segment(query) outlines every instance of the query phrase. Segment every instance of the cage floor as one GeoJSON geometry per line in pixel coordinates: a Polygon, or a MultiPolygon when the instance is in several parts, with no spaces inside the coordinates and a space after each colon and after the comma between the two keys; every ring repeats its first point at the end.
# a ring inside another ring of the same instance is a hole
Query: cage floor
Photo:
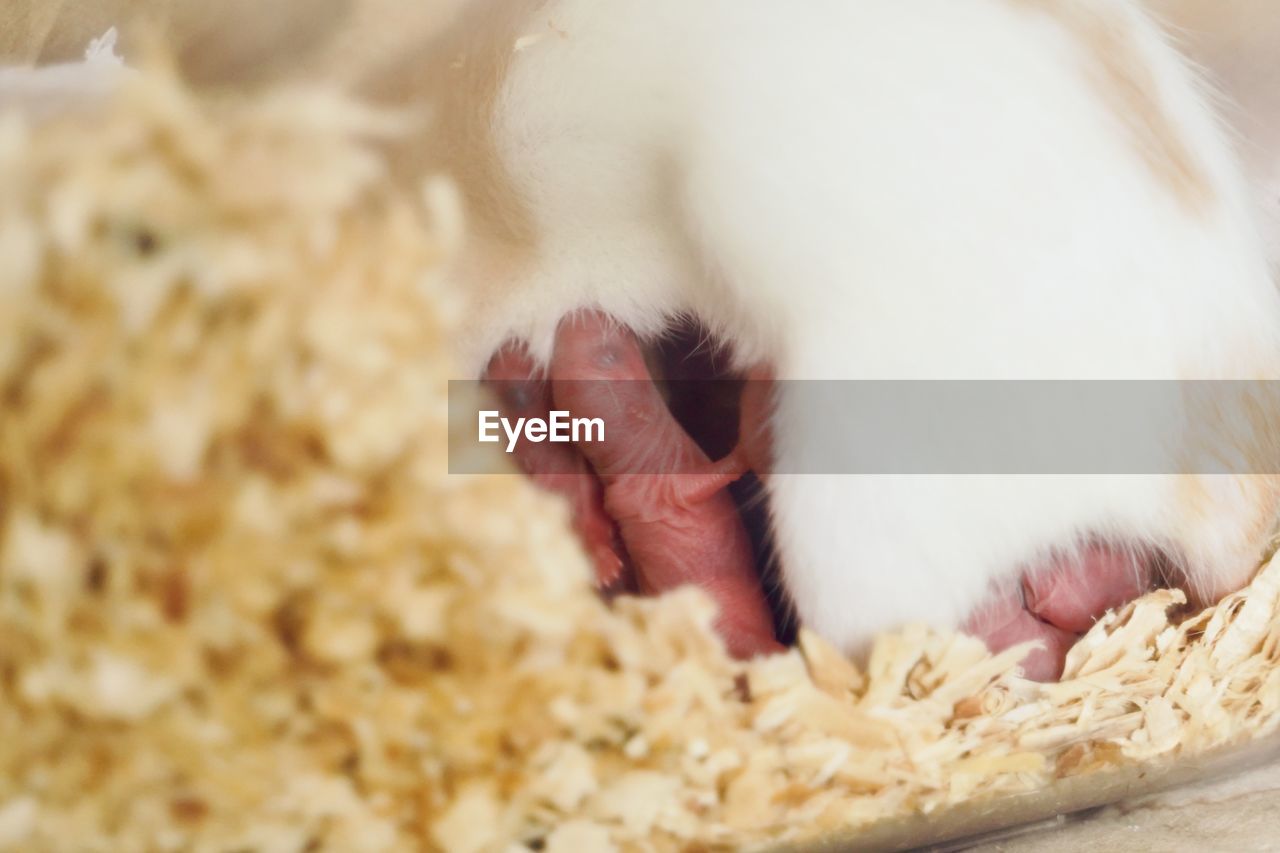
{"type": "Polygon", "coordinates": [[[1020,837],[980,844],[972,848],[973,853],[1072,853],[1082,849],[1143,851],[1198,850],[1264,851],[1280,849],[1274,818],[1280,810],[1280,761],[1250,771],[1097,810],[1057,826],[1048,826],[1020,837]]]}
{"type": "Polygon", "coordinates": [[[819,849],[831,850],[1005,853],[1071,853],[1086,849],[1139,851],[1198,850],[1262,851],[1280,850],[1280,840],[1275,831],[1275,816],[1280,808],[1280,736],[1200,755],[1064,779],[1042,791],[969,803],[936,813],[880,824],[873,831],[829,838],[819,849]]]}

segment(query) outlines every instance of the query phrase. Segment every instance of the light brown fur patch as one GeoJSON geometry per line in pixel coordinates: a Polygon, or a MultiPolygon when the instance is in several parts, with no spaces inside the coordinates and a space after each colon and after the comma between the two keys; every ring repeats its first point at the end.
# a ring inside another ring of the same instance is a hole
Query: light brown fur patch
{"type": "MultiPolygon", "coordinates": [[[[1190,383],[1186,387],[1186,402],[1194,430],[1185,458],[1185,471],[1219,470],[1231,473],[1244,494],[1249,513],[1235,526],[1238,548],[1236,556],[1244,570],[1252,569],[1252,562],[1260,559],[1276,531],[1280,510],[1280,383],[1257,379],[1239,382],[1190,383]]],[[[1212,528],[1225,510],[1210,491],[1203,475],[1185,474],[1180,477],[1179,496],[1184,528],[1194,536],[1194,531],[1212,528]]],[[[1230,583],[1226,588],[1196,590],[1204,595],[1206,605],[1234,589],[1230,583]]]]}
{"type": "Polygon", "coordinates": [[[1151,172],[1189,209],[1196,212],[1204,211],[1215,199],[1212,185],[1177,128],[1161,96],[1153,70],[1143,56],[1130,23],[1117,13],[1080,0],[1009,0],[1016,5],[1049,15],[1080,45],[1085,55],[1087,72],[1096,89],[1126,130],[1137,152],[1151,172]]]}

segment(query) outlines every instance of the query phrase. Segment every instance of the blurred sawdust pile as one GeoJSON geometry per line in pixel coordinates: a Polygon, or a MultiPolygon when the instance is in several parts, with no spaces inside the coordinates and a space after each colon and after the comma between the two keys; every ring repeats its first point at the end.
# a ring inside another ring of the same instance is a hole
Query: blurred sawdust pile
{"type": "Polygon", "coordinates": [[[807,634],[799,651],[744,667],[729,660],[711,631],[708,604],[695,594],[601,605],[559,505],[514,476],[450,477],[445,473],[449,317],[460,309],[434,275],[447,252],[421,203],[394,190],[372,141],[395,123],[323,94],[280,96],[244,103],[195,101],[165,77],[134,80],[111,110],[27,128],[13,120],[0,126],[0,850],[490,850],[517,844],[550,851],[716,847],[806,836],[1000,793],[1032,790],[1058,776],[1234,740],[1275,726],[1278,702],[1276,578],[1187,628],[1168,623],[1164,592],[1101,624],[1077,652],[1068,684],[1043,689],[1015,677],[1016,652],[992,659],[975,640],[914,630],[882,639],[865,674],[807,634]]]}

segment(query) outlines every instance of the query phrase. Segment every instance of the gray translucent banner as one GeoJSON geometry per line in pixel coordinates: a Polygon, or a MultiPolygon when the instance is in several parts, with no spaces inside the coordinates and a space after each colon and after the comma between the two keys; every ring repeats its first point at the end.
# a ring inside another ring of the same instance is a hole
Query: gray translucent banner
{"type": "MultiPolygon", "coordinates": [[[[785,440],[776,442],[772,474],[937,475],[1061,475],[1280,474],[1280,381],[792,381],[772,383],[766,390],[775,404],[774,429],[785,440]]],[[[654,421],[655,409],[629,410],[620,403],[655,393],[644,382],[558,381],[503,388],[500,396],[476,382],[450,382],[450,473],[485,471],[494,448],[517,458],[572,451],[589,441],[627,464],[618,474],[697,474],[699,462],[661,450],[663,431],[654,421]],[[575,400],[577,409],[556,405],[556,400],[575,400]]],[[[731,444],[738,417],[731,407],[747,386],[740,381],[670,382],[663,390],[693,424],[692,433],[729,430],[731,444]]]]}

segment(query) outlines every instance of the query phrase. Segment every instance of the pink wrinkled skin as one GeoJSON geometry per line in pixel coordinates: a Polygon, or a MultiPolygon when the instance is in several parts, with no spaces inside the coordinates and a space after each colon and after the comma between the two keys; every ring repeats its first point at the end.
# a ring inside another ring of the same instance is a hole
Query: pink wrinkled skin
{"type": "MultiPolygon", "coordinates": [[[[738,445],[726,458],[712,462],[671,414],[648,369],[640,343],[630,331],[603,314],[590,312],[568,317],[559,328],[547,376],[541,376],[524,350],[509,347],[494,356],[485,378],[498,393],[507,417],[545,417],[551,409],[569,410],[576,417],[602,418],[607,425],[606,442],[575,445],[520,442],[515,451],[521,467],[540,485],[569,499],[576,530],[593,562],[601,591],[657,594],[690,584],[703,589],[720,606],[719,629],[731,653],[742,658],[781,650],[745,527],[727,487],[749,471],[763,476],[769,473],[771,450],[769,419],[771,373],[764,366],[750,372],[742,397],[738,445]]],[[[961,626],[997,652],[1028,640],[1043,644],[1022,662],[1027,677],[1052,681],[1061,676],[1066,652],[1099,616],[1150,589],[1154,562],[1151,556],[1093,543],[1070,559],[1058,555],[1026,568],[1018,585],[995,594],[961,626]]]]}

